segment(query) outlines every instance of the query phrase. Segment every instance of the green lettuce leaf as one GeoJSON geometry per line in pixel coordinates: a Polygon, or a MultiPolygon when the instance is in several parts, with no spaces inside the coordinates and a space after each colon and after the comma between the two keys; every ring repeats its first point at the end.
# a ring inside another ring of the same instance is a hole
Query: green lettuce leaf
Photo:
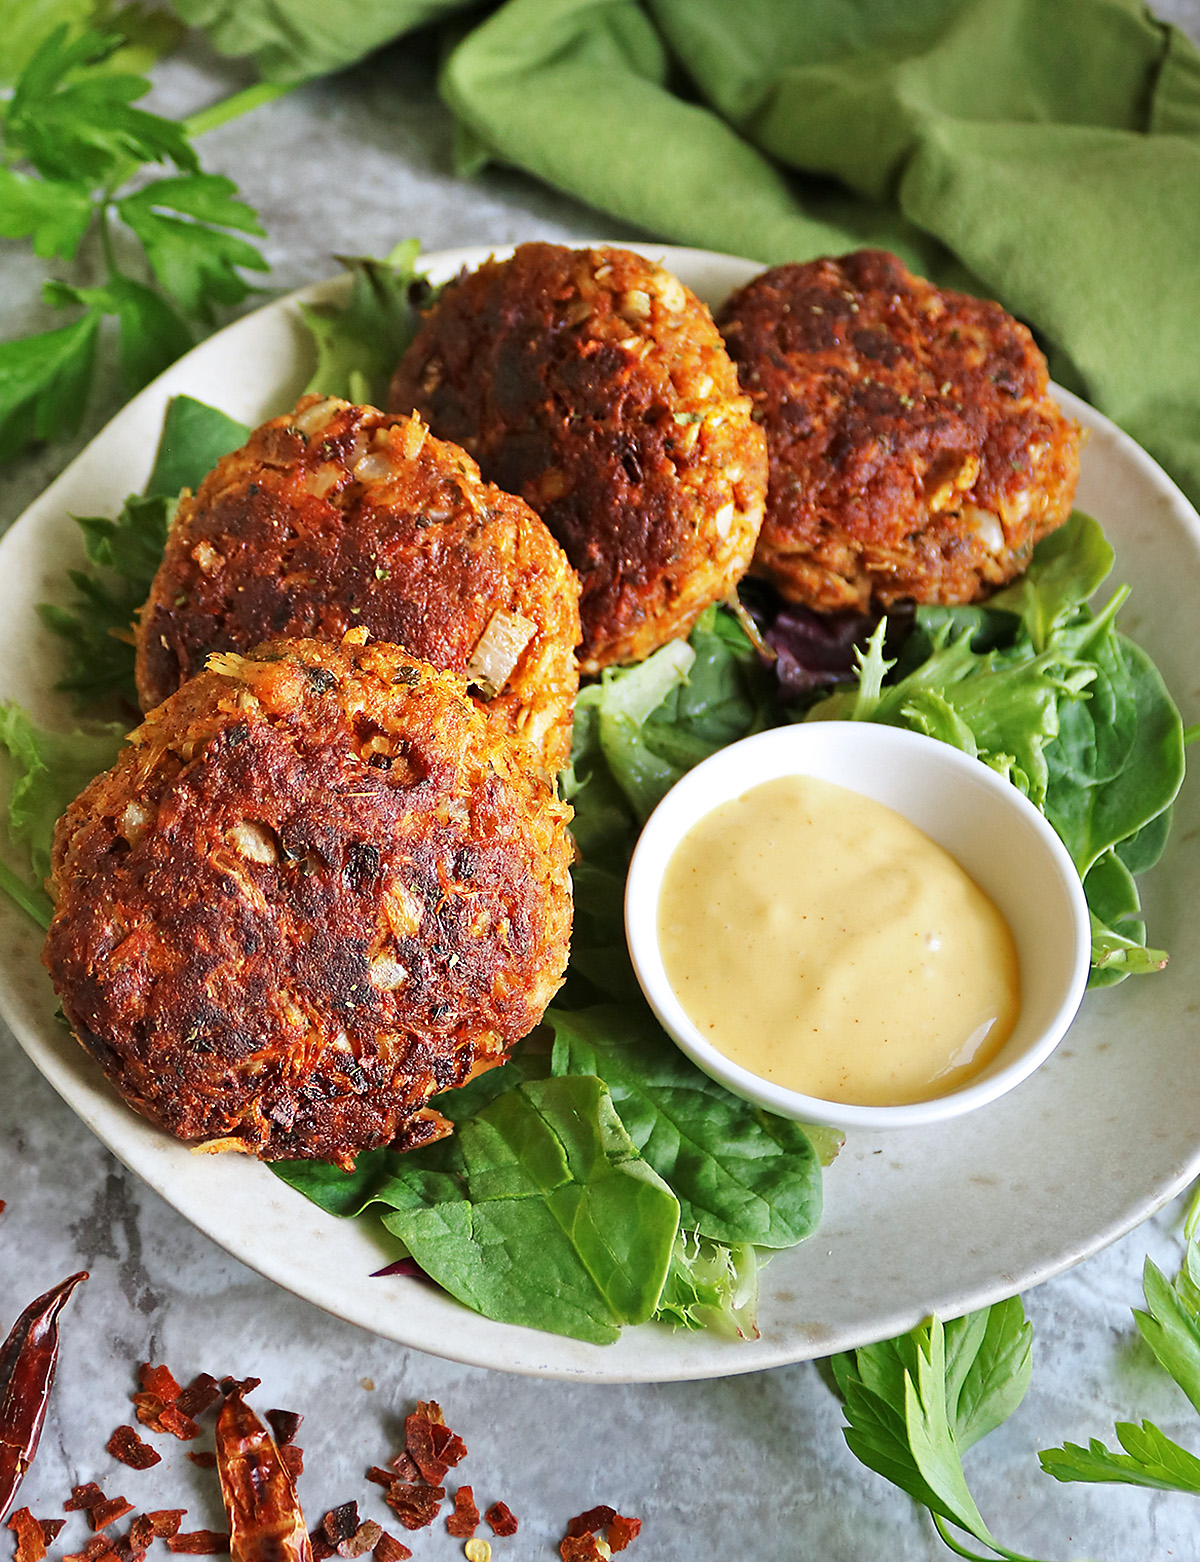
{"type": "Polygon", "coordinates": [[[55,822],[88,782],[113,763],[124,739],[124,729],[117,725],[88,732],[59,733],[42,729],[14,702],[0,702],[0,751],[8,757],[0,777],[0,806],[4,814],[8,838],[20,861],[20,872],[0,864],[0,886],[43,927],[48,926],[52,907],[41,883],[49,874],[55,822]]]}
{"type": "Polygon", "coordinates": [[[674,1326],[692,1329],[709,1329],[727,1338],[757,1337],[758,1256],[754,1247],[748,1244],[731,1247],[682,1230],[677,1235],[670,1266],[655,1317],[674,1326]]]}
{"type": "Polygon", "coordinates": [[[420,243],[414,239],[397,244],[383,260],[364,257],[341,258],[352,279],[349,300],[343,307],[326,303],[300,306],[313,338],[317,354],[317,365],[305,391],[381,406],[386,404],[390,378],[420,325],[420,306],[427,306],[436,294],[418,270],[420,243]]]}
{"type": "Polygon", "coordinates": [[[1028,574],[979,609],[919,609],[917,631],[895,667],[884,661],[882,625],[862,658],[859,687],[836,694],[807,712],[807,719],[860,719],[908,726],[975,755],[1014,783],[1042,810],[1070,852],[1083,882],[1093,920],[1093,987],[1158,970],[1167,962],[1163,952],[1147,947],[1133,872],[1151,867],[1164,847],[1172,805],[1184,775],[1184,734],[1181,718],[1154,664],[1143,650],[1116,630],[1116,617],[1128,593],[1120,588],[1097,614],[1086,602],[1111,569],[1112,551],[1095,520],[1078,513],[1037,546],[1028,574]]]}

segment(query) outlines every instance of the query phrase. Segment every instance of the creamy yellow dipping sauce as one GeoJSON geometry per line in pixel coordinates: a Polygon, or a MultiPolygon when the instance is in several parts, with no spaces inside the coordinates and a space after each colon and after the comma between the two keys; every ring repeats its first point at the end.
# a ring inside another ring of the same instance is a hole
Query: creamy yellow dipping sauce
{"type": "Polygon", "coordinates": [[[660,893],[657,922],[666,974],[688,1015],[717,1051],[766,1080],[819,1098],[862,1105],[904,1104],[944,1095],[986,1065],[1011,1033],[1019,1011],[1019,963],[1012,933],[1001,913],[949,854],[897,813],[842,786],[794,775],[762,784],[709,813],[686,834],[668,864],[660,893]]]}

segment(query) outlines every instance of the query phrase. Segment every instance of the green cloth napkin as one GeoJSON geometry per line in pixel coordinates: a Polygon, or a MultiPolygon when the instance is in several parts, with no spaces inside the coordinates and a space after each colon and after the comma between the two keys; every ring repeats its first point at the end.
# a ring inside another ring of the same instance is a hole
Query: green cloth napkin
{"type": "Polygon", "coordinates": [[[1119,0],[722,0],[510,0],[459,44],[444,68],[442,93],[482,153],[503,158],[659,236],[777,263],[873,244],[893,248],[925,275],[997,298],[1034,327],[1050,354],[1054,375],[1120,423],[1200,502],[1200,56],[1183,35],[1119,0]]]}
{"type": "Polygon", "coordinates": [[[285,78],[331,69],[426,20],[450,16],[458,38],[442,70],[442,93],[458,119],[463,170],[501,158],[658,237],[778,263],[870,245],[892,248],[926,276],[997,298],[1036,329],[1058,378],[1119,422],[1200,502],[1200,56],[1184,36],[1127,0],[509,0],[487,14],[450,0],[366,0],[341,8],[322,0],[174,0],[184,18],[207,25],[219,48],[254,55],[266,73],[285,78]]]}

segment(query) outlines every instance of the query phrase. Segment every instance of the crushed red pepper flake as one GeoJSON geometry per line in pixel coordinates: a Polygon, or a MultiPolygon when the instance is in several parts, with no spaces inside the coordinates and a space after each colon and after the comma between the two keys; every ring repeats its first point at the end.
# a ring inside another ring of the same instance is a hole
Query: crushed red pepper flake
{"type": "Polygon", "coordinates": [[[51,1545],[65,1526],[65,1520],[59,1519],[38,1519],[38,1524],[42,1531],[44,1541],[47,1547],[51,1545]]]}
{"type": "Polygon", "coordinates": [[[598,1536],[589,1531],[577,1536],[567,1536],[560,1542],[559,1551],[562,1562],[606,1562],[609,1555],[609,1549],[606,1544],[603,1550],[600,1549],[602,1542],[598,1536]]]}
{"type": "Polygon", "coordinates": [[[407,1451],[401,1451],[390,1462],[393,1473],[392,1478],[412,1483],[417,1482],[420,1478],[420,1473],[415,1462],[407,1451]]]}
{"type": "Polygon", "coordinates": [[[206,1373],[200,1373],[181,1392],[175,1403],[176,1409],[183,1415],[194,1420],[219,1401],[222,1397],[219,1385],[214,1377],[206,1373]]]}
{"type": "MultiPolygon", "coordinates": [[[[377,1466],[373,1466],[366,1471],[366,1479],[385,1488],[389,1487],[400,1478],[395,1470],[377,1466]]],[[[413,1474],[414,1478],[418,1473],[414,1466],[413,1474]]]]}
{"type": "Polygon", "coordinates": [[[200,1436],[201,1429],[193,1419],[182,1412],[176,1404],[167,1404],[160,1413],[158,1418],[159,1428],[170,1433],[183,1441],[190,1441],[200,1436]]]}
{"type": "Polygon", "coordinates": [[[106,1445],[107,1451],[121,1463],[132,1469],[140,1470],[149,1468],[161,1461],[161,1455],[150,1445],[143,1440],[132,1426],[121,1425],[114,1430],[106,1445]]]}
{"type": "Polygon", "coordinates": [[[454,1496],[454,1512],[447,1517],[446,1524],[447,1531],[457,1538],[468,1539],[473,1537],[480,1522],[480,1514],[474,1499],[472,1486],[463,1485],[456,1490],[454,1496]]]}
{"type": "Polygon", "coordinates": [[[418,1402],[418,1410],[405,1418],[405,1448],[416,1464],[423,1478],[432,1485],[440,1484],[451,1467],[457,1465],[468,1452],[463,1440],[446,1427],[440,1407],[434,1402],[418,1402]]]}
{"type": "Polygon", "coordinates": [[[286,1444],[278,1449],[280,1459],[294,1482],[303,1473],[304,1463],[303,1449],[299,1446],[294,1444],[286,1444]]]}
{"type": "Polygon", "coordinates": [[[97,1532],[105,1528],[116,1520],[134,1511],[134,1505],[122,1496],[104,1500],[88,1507],[88,1521],[92,1529],[97,1532]]]}
{"type": "Polygon", "coordinates": [[[386,1491],[385,1500],[408,1530],[416,1530],[432,1524],[436,1518],[445,1495],[444,1489],[439,1486],[420,1486],[397,1481],[386,1491]]]}
{"type": "Polygon", "coordinates": [[[156,1537],[164,1539],[168,1539],[176,1535],[180,1528],[182,1519],[186,1513],[187,1509],[172,1509],[168,1510],[151,1510],[145,1516],[151,1526],[156,1537]]]}
{"type": "Polygon", "coordinates": [[[42,1562],[47,1553],[47,1541],[41,1525],[26,1506],[14,1511],[7,1520],[7,1527],[16,1534],[15,1562],[42,1562]]]}
{"type": "Polygon", "coordinates": [[[215,1452],[208,1450],[189,1451],[186,1456],[193,1464],[201,1468],[215,1468],[217,1463],[215,1452]]]}
{"type": "Polygon", "coordinates": [[[607,1505],[598,1505],[571,1519],[566,1528],[566,1537],[575,1538],[584,1536],[589,1533],[596,1534],[605,1529],[617,1516],[616,1510],[607,1505]]]}
{"type": "Polygon", "coordinates": [[[354,1534],[339,1542],[336,1548],[337,1554],[341,1557],[349,1559],[358,1559],[368,1552],[373,1551],[383,1534],[382,1526],[372,1520],[364,1520],[358,1527],[354,1534]]]}
{"type": "Polygon", "coordinates": [[[128,1538],[131,1549],[144,1554],[156,1537],[153,1525],[148,1515],[142,1514],[135,1517],[131,1524],[128,1538]]]}
{"type": "Polygon", "coordinates": [[[491,1528],[494,1534],[500,1537],[510,1537],[518,1532],[518,1519],[504,1502],[498,1501],[490,1506],[483,1517],[491,1528]]]}
{"type": "Polygon", "coordinates": [[[103,1535],[94,1535],[88,1540],[83,1551],[63,1558],[61,1562],[93,1562],[102,1555],[112,1555],[110,1538],[103,1535]]]}
{"type": "Polygon", "coordinates": [[[384,1530],[373,1551],[374,1562],[407,1562],[412,1556],[412,1551],[403,1543],[384,1530]]]}
{"type": "Polygon", "coordinates": [[[359,1525],[358,1507],[356,1501],[350,1501],[330,1510],[324,1515],[320,1526],[326,1538],[334,1547],[355,1533],[359,1525]]]}
{"type": "Polygon", "coordinates": [[[181,1386],[166,1366],[162,1364],[155,1366],[146,1361],[139,1366],[138,1374],[139,1382],[143,1391],[155,1395],[165,1403],[174,1403],[179,1397],[182,1391],[181,1386]]]}
{"type": "Polygon", "coordinates": [[[193,1419],[202,1414],[221,1398],[221,1389],[215,1377],[207,1373],[199,1373],[179,1395],[175,1405],[181,1413],[193,1419]]]}
{"type": "Polygon", "coordinates": [[[230,1548],[230,1537],[228,1532],[219,1532],[205,1529],[186,1533],[177,1533],[167,1538],[167,1545],[172,1552],[199,1555],[215,1555],[228,1552],[230,1548]]]}
{"type": "Polygon", "coordinates": [[[301,1414],[276,1408],[265,1411],[265,1418],[272,1430],[277,1446],[282,1448],[293,1443],[303,1419],[301,1414]]]}
{"type": "Polygon", "coordinates": [[[228,1396],[238,1391],[243,1397],[249,1394],[261,1384],[261,1378],[253,1376],[240,1380],[228,1375],[219,1379],[219,1386],[222,1393],[228,1396]]]}
{"type": "Polygon", "coordinates": [[[161,1430],[159,1420],[160,1415],[166,1407],[166,1403],[159,1395],[143,1391],[132,1393],[131,1398],[138,1421],[154,1430],[161,1430]]]}
{"type": "Polygon", "coordinates": [[[314,1562],[325,1562],[326,1559],[335,1555],[335,1548],[319,1529],[310,1534],[310,1545],[314,1562]]]}
{"type": "Polygon", "coordinates": [[[610,1549],[615,1553],[624,1550],[640,1532],[643,1523],[640,1519],[617,1514],[609,1524],[607,1538],[610,1549]]]}
{"type": "Polygon", "coordinates": [[[72,1488],[71,1498],[63,1504],[63,1512],[72,1512],[83,1511],[96,1505],[106,1500],[103,1491],[94,1481],[72,1488]]]}

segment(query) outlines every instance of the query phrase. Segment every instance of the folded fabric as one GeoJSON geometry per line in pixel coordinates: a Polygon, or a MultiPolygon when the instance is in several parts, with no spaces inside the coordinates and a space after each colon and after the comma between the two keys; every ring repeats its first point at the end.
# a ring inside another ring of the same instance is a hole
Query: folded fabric
{"type": "Polygon", "coordinates": [[[1200,502],[1200,57],[1184,35],[1121,0],[934,0],[738,0],[510,0],[459,43],[443,70],[443,95],[482,149],[661,236],[777,263],[871,244],[892,248],[927,276],[997,298],[1037,330],[1057,376],[1125,427],[1200,502]]]}
{"type": "MultiPolygon", "coordinates": [[[[467,30],[445,61],[441,90],[459,123],[463,171],[500,158],[656,236],[778,263],[870,245],[892,248],[923,275],[997,298],[1036,330],[1056,376],[1124,426],[1200,502],[1200,55],[1183,35],[1127,0],[737,0],[509,0],[467,30]]],[[[420,23],[446,16],[462,32],[459,0],[367,0],[335,9],[325,0],[174,0],[184,18],[207,27],[220,49],[253,54],[265,74],[288,80],[338,67],[420,23]]]]}

